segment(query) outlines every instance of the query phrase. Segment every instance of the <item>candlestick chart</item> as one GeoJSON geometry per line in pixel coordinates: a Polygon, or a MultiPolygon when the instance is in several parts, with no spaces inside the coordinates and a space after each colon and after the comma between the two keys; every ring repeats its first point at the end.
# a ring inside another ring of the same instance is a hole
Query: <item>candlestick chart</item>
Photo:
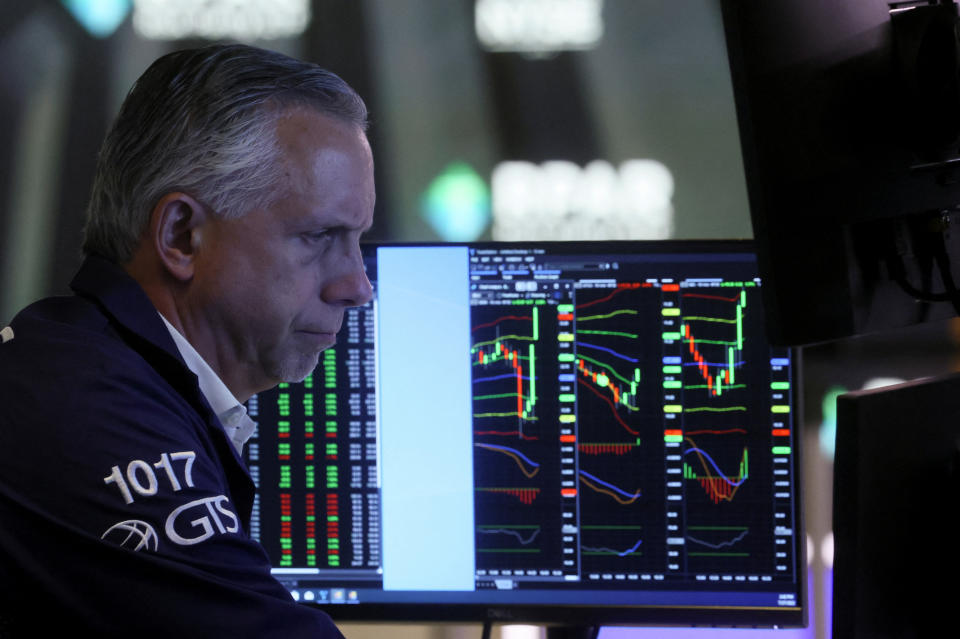
{"type": "Polygon", "coordinates": [[[557,304],[548,304],[541,300],[495,300],[492,304],[472,307],[471,348],[470,353],[474,434],[476,538],[478,570],[497,570],[509,565],[513,570],[556,569],[561,555],[560,468],[558,443],[558,376],[556,356],[544,357],[545,352],[554,353],[558,335],[557,304]]]}
{"type": "Polygon", "coordinates": [[[578,434],[578,486],[581,520],[581,558],[585,569],[601,571],[636,571],[663,561],[662,515],[654,506],[663,490],[662,464],[652,443],[660,418],[656,368],[658,352],[656,338],[658,328],[655,310],[659,304],[659,291],[651,286],[625,282],[612,287],[578,289],[575,327],[578,434]]]}
{"type": "Polygon", "coordinates": [[[520,312],[504,312],[503,308],[513,311],[514,306],[505,306],[492,313],[475,310],[476,315],[493,315],[492,319],[472,326],[473,344],[471,351],[474,391],[473,396],[474,420],[483,426],[477,434],[506,436],[530,439],[537,436],[528,434],[524,430],[537,431],[529,427],[537,420],[537,352],[540,345],[541,307],[532,306],[520,312]]]}
{"type": "Polygon", "coordinates": [[[746,289],[725,293],[717,293],[712,289],[706,289],[711,292],[693,290],[681,293],[682,313],[680,331],[681,337],[686,347],[685,358],[684,390],[689,391],[700,391],[704,399],[725,401],[709,401],[709,408],[702,408],[713,412],[742,412],[747,410],[742,401],[737,403],[737,398],[743,398],[746,384],[736,372],[744,366],[744,350],[747,337],[744,331],[744,317],[747,299],[746,289]]]}
{"type": "Polygon", "coordinates": [[[773,521],[769,506],[773,484],[769,456],[760,453],[769,449],[769,412],[758,409],[756,399],[770,388],[769,367],[770,352],[763,337],[757,288],[749,283],[731,282],[724,286],[683,286],[675,294],[671,313],[676,321],[679,352],[665,369],[669,373],[664,392],[673,392],[683,418],[674,438],[681,452],[685,518],[685,568],[692,572],[729,570],[729,566],[770,566],[773,521]]]}

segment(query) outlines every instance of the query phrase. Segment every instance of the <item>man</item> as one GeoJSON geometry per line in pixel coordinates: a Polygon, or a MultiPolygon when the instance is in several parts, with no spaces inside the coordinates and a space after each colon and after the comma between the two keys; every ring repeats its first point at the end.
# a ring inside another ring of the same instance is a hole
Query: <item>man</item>
{"type": "Polygon", "coordinates": [[[374,196],[372,156],[365,136],[366,110],[360,98],[341,79],[313,65],[252,47],[233,45],[181,51],[160,58],[140,78],[125,101],[101,151],[85,231],[85,262],[71,285],[75,296],[42,300],[18,314],[0,336],[0,630],[37,636],[57,625],[114,636],[340,636],[326,615],[294,603],[270,572],[266,553],[248,534],[254,487],[239,454],[254,426],[241,403],[282,381],[300,381],[315,368],[320,352],[333,344],[346,307],[366,303],[372,294],[359,253],[359,237],[372,223],[374,196]]]}

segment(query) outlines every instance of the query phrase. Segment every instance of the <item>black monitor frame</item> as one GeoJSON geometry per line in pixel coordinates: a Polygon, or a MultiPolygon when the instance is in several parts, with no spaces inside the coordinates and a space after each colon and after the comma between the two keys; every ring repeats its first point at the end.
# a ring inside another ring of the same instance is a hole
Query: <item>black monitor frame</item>
{"type": "Polygon", "coordinates": [[[956,548],[956,533],[960,520],[958,497],[960,486],[960,372],[875,389],[852,392],[838,397],[833,517],[834,539],[833,636],[860,639],[880,637],[924,637],[940,635],[954,623],[960,568],[960,553],[956,548]]]}

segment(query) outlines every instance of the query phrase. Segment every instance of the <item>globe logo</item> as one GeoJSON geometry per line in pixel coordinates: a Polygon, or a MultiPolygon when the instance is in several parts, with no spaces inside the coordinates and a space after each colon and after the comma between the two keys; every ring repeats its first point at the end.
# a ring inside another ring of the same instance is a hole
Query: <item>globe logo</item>
{"type": "Polygon", "coordinates": [[[137,552],[144,549],[155,551],[158,549],[158,537],[156,532],[150,524],[141,520],[126,520],[113,525],[102,535],[101,539],[113,542],[122,547],[130,548],[137,552]]]}

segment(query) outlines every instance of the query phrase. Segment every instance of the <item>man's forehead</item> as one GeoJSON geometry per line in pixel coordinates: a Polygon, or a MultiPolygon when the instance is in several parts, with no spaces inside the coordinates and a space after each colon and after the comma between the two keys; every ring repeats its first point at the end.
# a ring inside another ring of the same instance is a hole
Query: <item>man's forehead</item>
{"type": "Polygon", "coordinates": [[[306,143],[314,144],[323,140],[326,146],[345,146],[356,144],[369,148],[365,132],[359,125],[306,106],[292,106],[280,111],[276,120],[278,140],[281,148],[295,149],[306,143]]]}
{"type": "Polygon", "coordinates": [[[297,213],[287,220],[294,226],[337,227],[365,230],[371,226],[375,196],[374,189],[372,156],[365,134],[360,127],[303,107],[287,110],[278,122],[279,162],[283,163],[284,193],[278,200],[291,199],[289,203],[297,213]]]}
{"type": "Polygon", "coordinates": [[[288,174],[295,175],[300,172],[310,172],[299,177],[306,179],[321,179],[329,172],[341,173],[341,179],[352,173],[359,179],[367,179],[366,173],[372,172],[372,154],[364,132],[358,126],[336,120],[313,111],[290,115],[279,122],[277,131],[280,160],[285,163],[288,174]]]}
{"type": "Polygon", "coordinates": [[[296,227],[328,228],[337,227],[366,231],[372,226],[375,200],[375,194],[372,180],[353,180],[345,178],[342,172],[333,171],[317,183],[303,184],[291,179],[285,194],[280,196],[280,201],[288,197],[288,204],[297,214],[289,221],[296,227]]]}

